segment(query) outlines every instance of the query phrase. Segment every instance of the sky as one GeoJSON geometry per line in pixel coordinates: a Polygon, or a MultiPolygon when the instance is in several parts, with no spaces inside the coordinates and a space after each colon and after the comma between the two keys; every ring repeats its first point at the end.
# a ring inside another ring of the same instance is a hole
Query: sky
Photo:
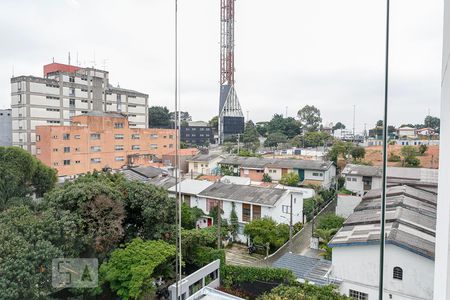
{"type": "MultiPolygon", "coordinates": [[[[357,132],[372,126],[382,118],[384,95],[385,31],[385,1],[375,0],[236,0],[235,48],[236,88],[244,114],[254,121],[269,120],[275,112],[295,117],[299,109],[306,105],[313,105],[320,108],[324,124],[341,121],[350,129],[353,125],[353,109],[355,105],[355,125],[357,132]]],[[[10,79],[12,74],[42,76],[42,66],[53,61],[67,64],[70,51],[72,64],[108,69],[112,84],[149,94],[150,105],[161,105],[173,110],[174,104],[174,0],[39,0],[2,0],[0,4],[0,109],[10,106],[10,79]]],[[[391,18],[389,68],[389,124],[421,123],[427,114],[439,116],[441,72],[443,1],[433,0],[391,0],[391,18]]],[[[219,0],[179,0],[179,77],[181,109],[189,111],[195,120],[209,120],[218,113],[219,93],[219,0]]]]}

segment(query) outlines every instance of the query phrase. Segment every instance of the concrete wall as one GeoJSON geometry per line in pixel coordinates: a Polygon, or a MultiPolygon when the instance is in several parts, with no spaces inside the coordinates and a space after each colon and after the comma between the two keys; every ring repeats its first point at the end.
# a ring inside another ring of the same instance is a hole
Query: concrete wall
{"type": "MultiPolygon", "coordinates": [[[[385,254],[385,299],[431,299],[433,295],[433,286],[434,262],[431,260],[394,245],[387,244],[385,254]],[[403,268],[403,280],[393,279],[393,268],[397,266],[403,268]]],[[[333,263],[332,276],[343,281],[340,287],[340,292],[347,295],[351,289],[369,294],[368,300],[378,299],[379,249],[379,245],[370,245],[358,246],[353,246],[333,247],[333,263]]]]}
{"type": "Polygon", "coordinates": [[[12,110],[10,109],[6,109],[4,110],[0,110],[0,146],[12,146],[12,110]]]}
{"type": "Polygon", "coordinates": [[[337,198],[336,215],[346,218],[347,218],[353,213],[355,208],[361,201],[362,197],[349,195],[339,194],[337,198]]]}
{"type": "Polygon", "coordinates": [[[441,109],[440,116],[441,116],[440,131],[441,136],[440,145],[439,175],[438,190],[437,214],[436,231],[436,264],[434,290],[434,299],[450,299],[450,202],[448,198],[448,188],[450,184],[450,157],[448,153],[450,149],[450,75],[449,67],[450,59],[450,0],[445,0],[444,5],[444,24],[443,47],[442,78],[441,109]]]}

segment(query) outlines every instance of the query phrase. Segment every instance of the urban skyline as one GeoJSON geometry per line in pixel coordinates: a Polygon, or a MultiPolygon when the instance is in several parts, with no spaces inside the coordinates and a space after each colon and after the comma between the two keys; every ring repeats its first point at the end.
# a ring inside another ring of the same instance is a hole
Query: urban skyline
{"type": "MultiPolygon", "coordinates": [[[[244,113],[249,110],[250,119],[256,121],[269,120],[274,113],[284,114],[287,106],[289,116],[295,116],[297,110],[308,104],[320,107],[324,123],[341,121],[351,128],[353,104],[356,104],[356,131],[362,131],[365,123],[372,126],[382,115],[383,79],[383,4],[370,1],[363,3],[352,1],[338,5],[328,1],[311,4],[300,4],[288,0],[283,6],[271,7],[268,1],[247,1],[237,3],[236,22],[236,83],[244,113]],[[318,12],[314,19],[306,11],[318,12]],[[270,18],[271,22],[260,22],[270,18]]],[[[149,105],[163,105],[172,110],[173,89],[172,32],[172,2],[154,1],[145,5],[124,6],[117,2],[111,2],[108,16],[93,16],[105,3],[97,2],[87,11],[87,2],[71,0],[54,4],[25,2],[21,4],[6,2],[2,4],[2,29],[5,42],[14,46],[2,49],[0,84],[1,90],[0,107],[9,107],[9,82],[14,68],[14,75],[41,75],[43,65],[53,60],[66,64],[71,51],[71,63],[87,66],[95,64],[97,68],[105,68],[112,74],[111,83],[129,86],[149,94],[149,105]],[[123,12],[137,16],[125,23],[114,24],[113,19],[123,12]],[[93,26],[101,33],[86,37],[82,32],[93,26]],[[65,10],[67,15],[48,18],[52,10],[65,10]],[[24,21],[18,23],[10,17],[23,10],[24,21]],[[55,27],[62,19],[78,19],[61,27],[55,27]],[[53,31],[35,30],[50,25],[53,31]],[[20,51],[32,47],[33,51],[20,51]],[[55,36],[60,42],[55,44],[55,36]]],[[[429,112],[433,115],[439,116],[440,80],[441,68],[442,4],[433,3],[423,6],[420,1],[396,1],[392,5],[392,30],[390,100],[390,124],[420,123],[429,112]]],[[[188,110],[195,119],[208,120],[217,114],[219,42],[219,11],[215,2],[201,1],[190,3],[179,2],[180,20],[180,77],[181,109],[188,110]],[[209,12],[198,16],[198,10],[209,12]]]]}

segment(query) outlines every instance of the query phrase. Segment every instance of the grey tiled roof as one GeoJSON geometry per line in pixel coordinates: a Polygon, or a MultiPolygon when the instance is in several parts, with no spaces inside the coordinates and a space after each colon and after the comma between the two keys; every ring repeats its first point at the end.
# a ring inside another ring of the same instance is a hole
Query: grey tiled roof
{"type": "Polygon", "coordinates": [[[382,171],[381,167],[352,164],[347,164],[341,174],[348,175],[368,176],[371,177],[381,177],[382,175],[382,171]]]}
{"type": "Polygon", "coordinates": [[[170,176],[167,176],[163,177],[158,177],[151,179],[148,181],[149,183],[163,188],[167,190],[168,189],[174,186],[175,186],[175,177],[170,176]]]}
{"type": "Polygon", "coordinates": [[[329,169],[333,163],[330,161],[310,160],[290,159],[275,159],[271,158],[249,157],[239,157],[233,156],[225,159],[220,162],[220,164],[234,165],[238,165],[244,168],[249,168],[262,169],[266,167],[290,168],[301,169],[316,170],[320,170],[324,171],[329,169]]]}
{"type": "Polygon", "coordinates": [[[252,186],[230,184],[220,183],[222,182],[217,182],[200,192],[199,196],[217,199],[228,199],[237,201],[246,202],[270,206],[272,206],[285,194],[287,190],[278,189],[252,186]]]}
{"type": "MultiPolygon", "coordinates": [[[[436,220],[436,194],[407,186],[398,186],[387,189],[386,208],[386,244],[393,244],[428,258],[434,259],[435,236],[436,220]]],[[[344,225],[328,244],[332,247],[343,246],[350,246],[356,244],[368,244],[379,243],[380,237],[380,217],[381,195],[380,190],[371,190],[363,198],[361,202],[355,209],[354,213],[345,221],[344,225]]]]}
{"type": "Polygon", "coordinates": [[[327,277],[328,272],[331,268],[331,261],[323,259],[312,258],[292,253],[286,253],[276,261],[273,263],[273,267],[286,269],[290,270],[295,274],[297,278],[319,285],[337,284],[338,282],[333,279],[327,277]]]}
{"type": "Polygon", "coordinates": [[[133,171],[129,169],[125,169],[120,171],[125,177],[126,179],[131,180],[143,181],[144,182],[148,181],[148,178],[133,171]]]}
{"type": "Polygon", "coordinates": [[[216,158],[220,156],[220,155],[215,153],[213,154],[199,154],[187,160],[189,162],[202,162],[209,161],[216,158]]]}
{"type": "Polygon", "coordinates": [[[139,166],[141,167],[137,167],[129,168],[133,171],[139,174],[148,178],[153,178],[163,174],[167,174],[167,171],[166,171],[162,169],[150,166],[139,166]]]}

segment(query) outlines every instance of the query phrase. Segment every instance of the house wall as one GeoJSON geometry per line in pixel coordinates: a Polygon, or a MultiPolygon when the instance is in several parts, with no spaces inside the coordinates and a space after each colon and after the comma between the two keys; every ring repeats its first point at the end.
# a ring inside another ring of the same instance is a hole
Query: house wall
{"type": "MultiPolygon", "coordinates": [[[[384,278],[385,290],[385,299],[428,299],[432,299],[433,293],[434,262],[431,260],[394,245],[387,244],[385,254],[385,274],[384,278]],[[403,268],[403,280],[393,279],[393,268],[397,266],[403,268]]],[[[354,246],[333,247],[332,270],[332,276],[343,281],[340,287],[340,292],[349,296],[349,289],[367,293],[369,300],[378,299],[378,295],[379,251],[379,245],[368,245],[354,246]]]]}
{"type": "Polygon", "coordinates": [[[364,191],[362,176],[352,175],[345,175],[345,185],[344,185],[346,189],[353,192],[359,194],[357,195],[362,195],[364,191]]]}
{"type": "Polygon", "coordinates": [[[266,167],[264,171],[264,173],[268,174],[272,179],[273,181],[277,181],[281,180],[282,174],[282,169],[280,168],[276,168],[270,167],[272,168],[266,167]]]}
{"type": "Polygon", "coordinates": [[[360,196],[356,196],[339,194],[337,198],[336,215],[346,218],[347,218],[353,213],[355,208],[361,201],[362,197],[360,196]]]}
{"type": "Polygon", "coordinates": [[[240,177],[250,178],[251,181],[261,182],[263,180],[264,170],[265,169],[253,169],[241,168],[240,173],[240,177]]]}
{"type": "Polygon", "coordinates": [[[223,158],[219,156],[209,161],[201,161],[195,162],[189,161],[188,164],[188,171],[189,173],[193,173],[195,175],[199,174],[212,175],[212,171],[217,168],[218,162],[220,162],[223,158]]]}
{"type": "MultiPolygon", "coordinates": [[[[71,121],[79,125],[67,126],[36,126],[36,135],[38,139],[36,143],[36,157],[49,166],[58,170],[58,176],[70,176],[84,173],[95,170],[100,170],[107,166],[113,169],[118,169],[127,164],[127,156],[133,154],[154,155],[160,159],[166,152],[173,152],[174,142],[174,129],[155,129],[129,128],[127,119],[123,118],[106,116],[102,117],[84,115],[73,117],[71,121]],[[100,134],[100,139],[92,139],[90,134],[100,134]],[[123,123],[123,128],[115,128],[115,123],[123,123]],[[64,134],[70,134],[68,141],[63,139],[64,134]],[[124,139],[118,139],[116,134],[122,135],[124,139]],[[69,147],[69,152],[64,152],[64,147],[69,147]],[[123,150],[117,150],[116,146],[122,146],[123,150]],[[64,160],[71,162],[64,166],[64,160]],[[99,162],[93,162],[92,159],[99,159],[99,162]]],[[[151,158],[142,157],[133,159],[133,165],[151,165],[151,158]]]]}

